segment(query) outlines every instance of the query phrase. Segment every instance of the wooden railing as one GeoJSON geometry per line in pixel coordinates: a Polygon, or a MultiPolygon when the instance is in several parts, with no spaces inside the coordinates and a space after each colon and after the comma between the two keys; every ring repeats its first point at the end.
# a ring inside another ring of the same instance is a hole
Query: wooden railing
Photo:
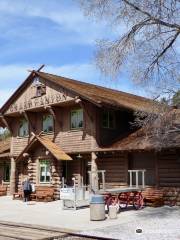
{"type": "Polygon", "coordinates": [[[130,187],[136,186],[134,187],[138,188],[140,187],[145,188],[145,171],[147,170],[143,169],[140,169],[142,170],[128,170],[130,181],[130,187]],[[141,173],[142,185],[139,184],[139,176],[141,173]],[[133,185],[133,173],[135,176],[135,185],[133,185]]]}

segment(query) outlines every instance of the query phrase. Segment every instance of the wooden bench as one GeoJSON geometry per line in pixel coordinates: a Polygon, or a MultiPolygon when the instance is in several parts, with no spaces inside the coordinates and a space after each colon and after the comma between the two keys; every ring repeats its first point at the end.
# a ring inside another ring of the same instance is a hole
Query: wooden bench
{"type": "Polygon", "coordinates": [[[143,192],[144,202],[146,206],[148,205],[154,207],[159,207],[164,205],[163,192],[161,189],[149,189],[147,190],[146,190],[143,192]]]}
{"type": "Polygon", "coordinates": [[[36,201],[43,201],[47,202],[55,200],[54,199],[54,188],[49,186],[36,186],[36,190],[35,194],[36,196],[36,201]]]}
{"type": "Polygon", "coordinates": [[[7,195],[7,187],[5,186],[0,186],[0,196],[4,196],[7,195]]]}

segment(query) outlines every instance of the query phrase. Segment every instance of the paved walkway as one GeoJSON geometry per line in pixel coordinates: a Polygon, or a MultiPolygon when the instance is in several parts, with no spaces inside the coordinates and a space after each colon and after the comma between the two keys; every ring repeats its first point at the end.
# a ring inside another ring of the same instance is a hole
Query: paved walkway
{"type": "Polygon", "coordinates": [[[11,197],[0,197],[0,221],[7,221],[19,223],[40,225],[64,229],[68,229],[76,231],[81,231],[95,235],[107,237],[111,237],[113,239],[161,239],[180,239],[180,207],[172,207],[150,208],[148,207],[142,210],[137,211],[135,210],[124,211],[119,214],[117,219],[113,220],[108,218],[104,221],[89,221],[89,208],[81,209],[76,211],[70,210],[61,210],[61,201],[57,201],[48,203],[40,203],[28,204],[18,200],[11,200],[11,197]],[[138,228],[142,229],[142,233],[135,233],[138,228]]]}

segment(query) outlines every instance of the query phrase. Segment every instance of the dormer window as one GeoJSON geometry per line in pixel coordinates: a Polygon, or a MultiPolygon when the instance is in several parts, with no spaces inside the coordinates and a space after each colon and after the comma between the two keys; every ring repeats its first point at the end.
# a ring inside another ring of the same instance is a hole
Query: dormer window
{"type": "Polygon", "coordinates": [[[43,132],[46,133],[50,133],[54,131],[54,120],[52,115],[44,115],[43,118],[43,132]]]}
{"type": "Polygon", "coordinates": [[[19,124],[19,134],[18,132],[19,137],[24,137],[29,135],[29,131],[28,122],[27,120],[23,118],[24,119],[20,119],[19,124]]]}

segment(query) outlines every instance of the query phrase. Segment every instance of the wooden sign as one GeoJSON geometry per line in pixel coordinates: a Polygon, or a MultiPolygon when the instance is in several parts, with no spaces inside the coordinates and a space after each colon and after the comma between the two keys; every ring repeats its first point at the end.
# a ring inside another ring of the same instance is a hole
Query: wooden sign
{"type": "Polygon", "coordinates": [[[7,113],[22,112],[26,110],[36,108],[44,106],[43,107],[53,104],[67,101],[69,97],[64,93],[55,93],[57,94],[45,95],[44,95],[40,97],[29,99],[25,99],[21,101],[19,101],[11,105],[8,110],[7,113]]]}

